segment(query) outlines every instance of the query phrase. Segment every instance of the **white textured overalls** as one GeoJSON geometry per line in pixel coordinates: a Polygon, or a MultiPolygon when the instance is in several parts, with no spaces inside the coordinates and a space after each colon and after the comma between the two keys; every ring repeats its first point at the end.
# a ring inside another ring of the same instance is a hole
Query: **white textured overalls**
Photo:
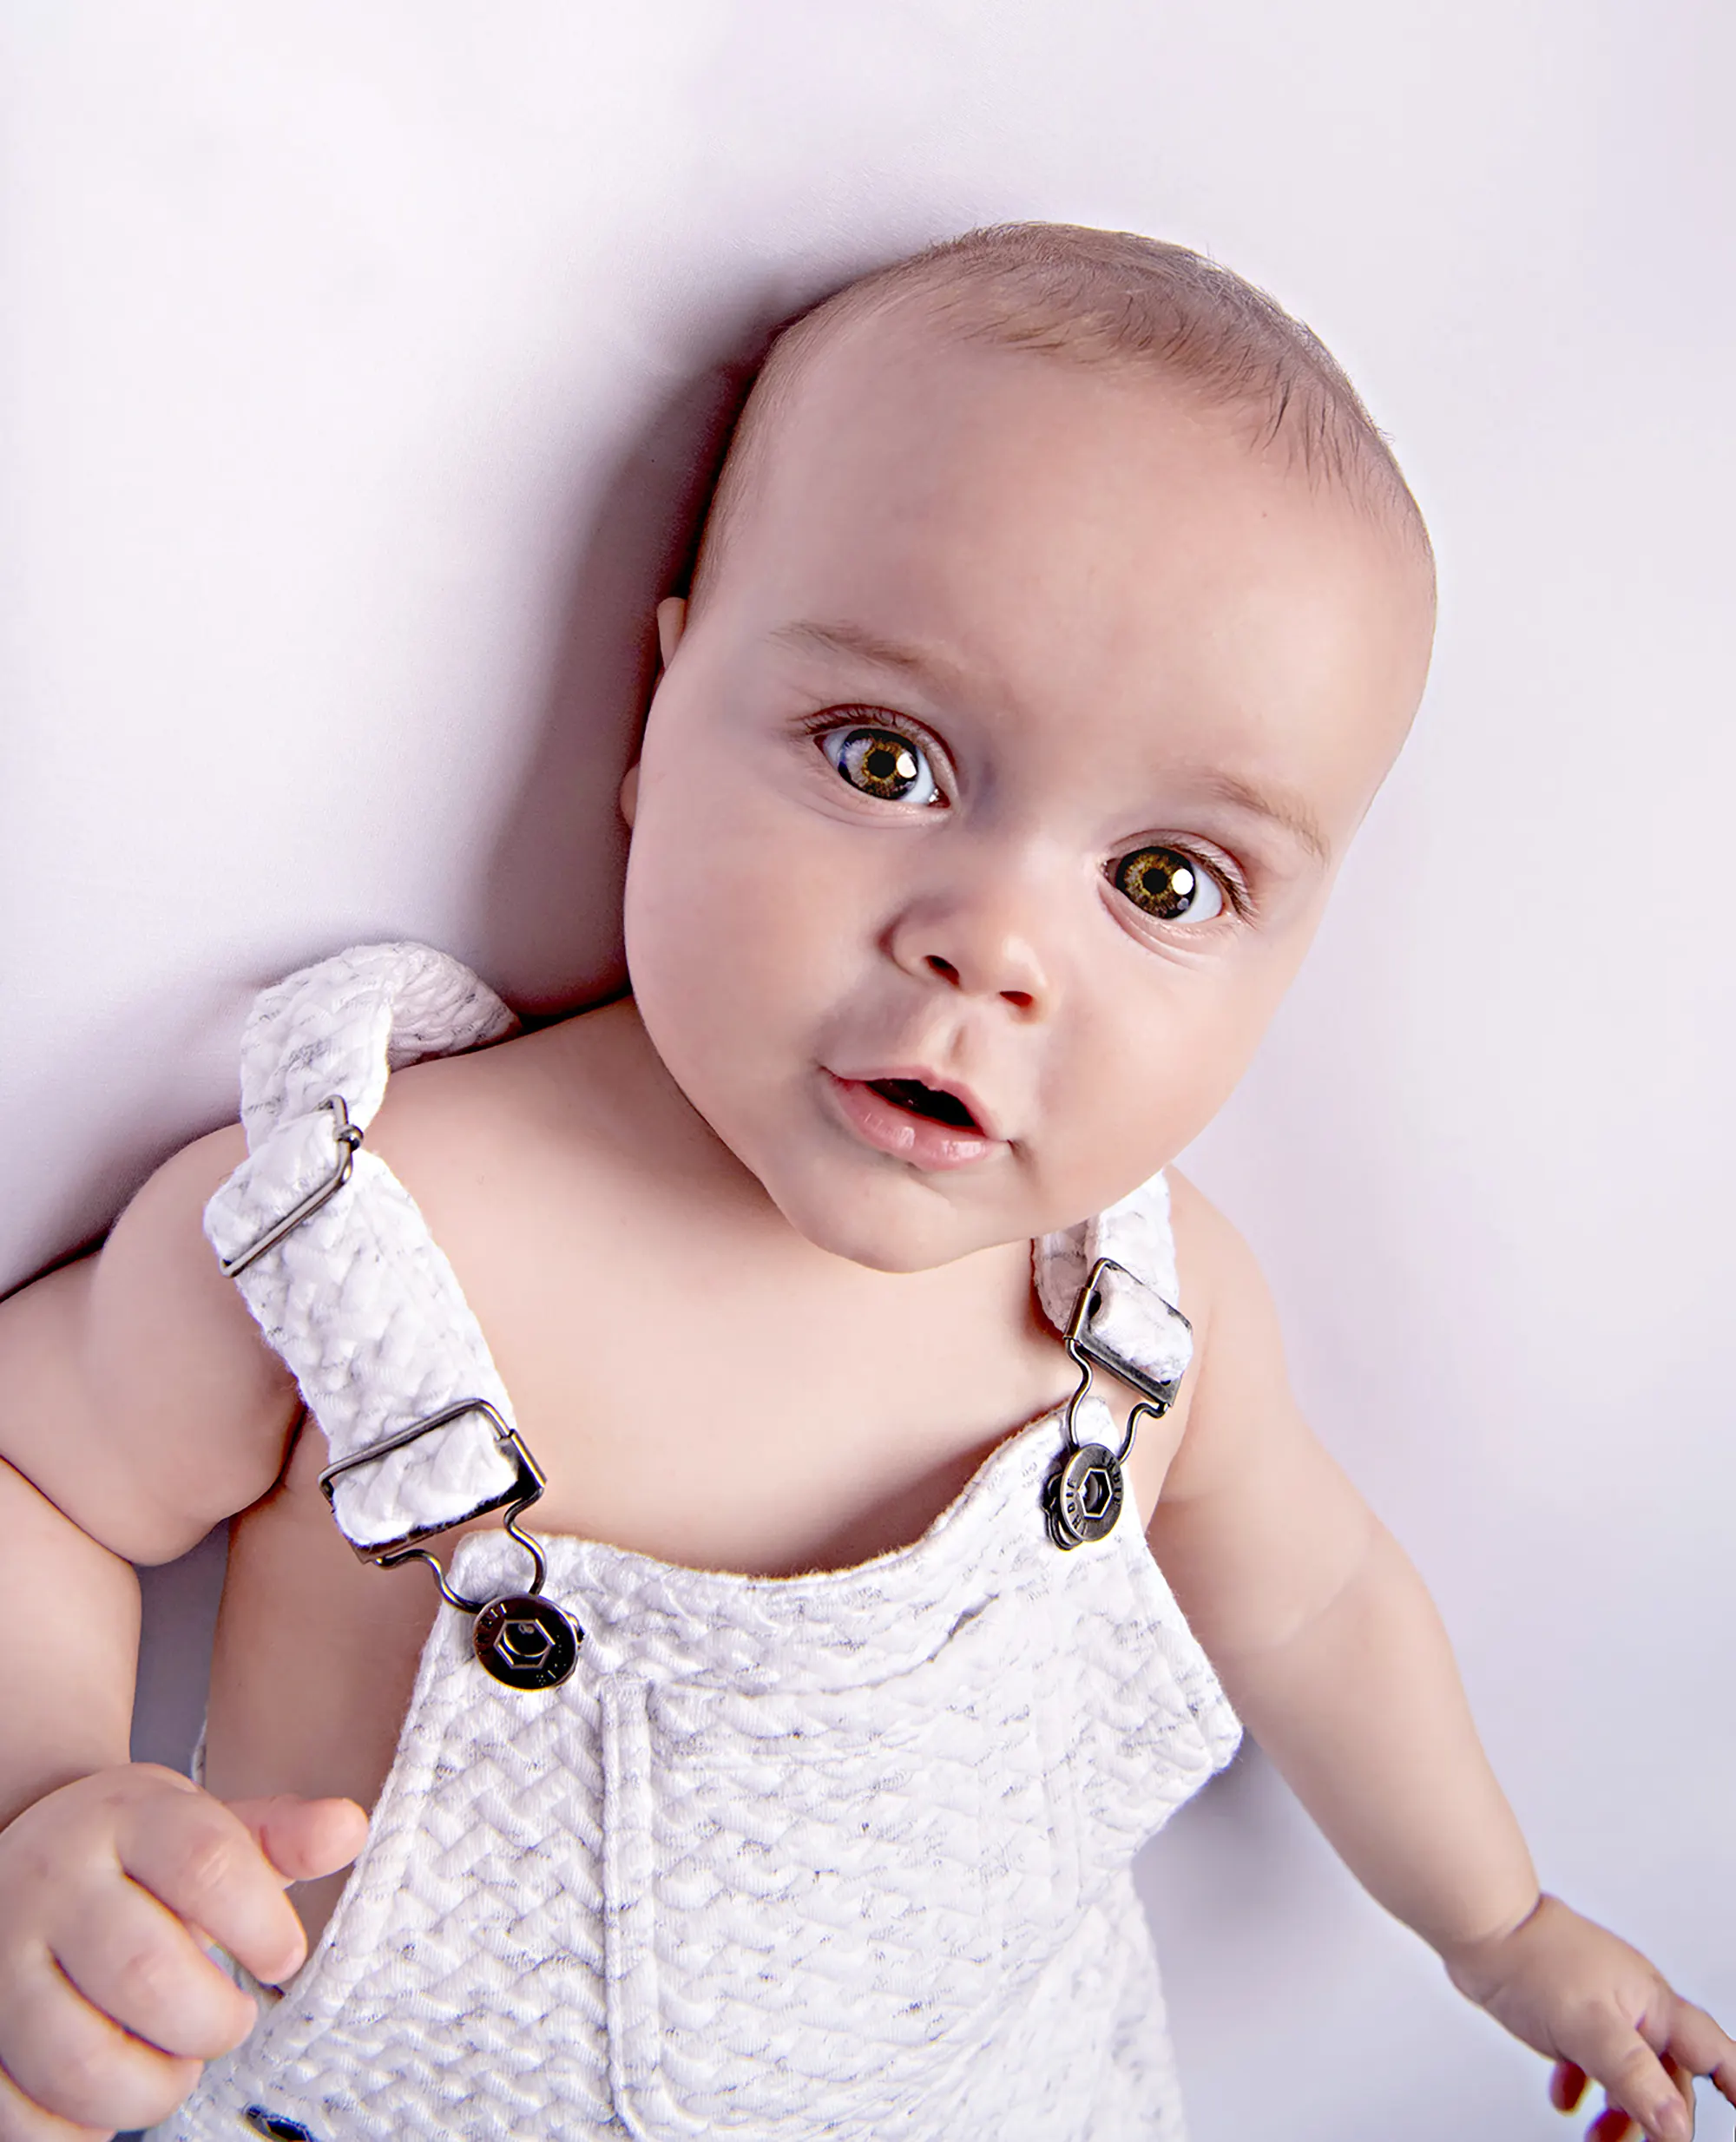
{"type": "MultiPolygon", "coordinates": [[[[1183,2128],[1150,1941],[1128,1870],[1138,1849],[1236,1747],[1237,1725],[1133,1518],[1092,1539],[1104,1482],[1082,1486],[1083,1545],[1061,1552],[1044,1493],[1070,1444],[1121,1441],[1099,1399],[1086,1397],[1070,1431],[1059,1409],[1007,1439],[918,1541],[855,1568],[778,1580],[696,1571],[579,1538],[543,1539],[547,1593],[584,1632],[570,1674],[552,1686],[509,1686],[483,1666],[479,1619],[448,1605],[434,1625],[365,1850],[314,1952],[238,2052],[211,2065],[188,2103],[152,2133],[164,2142],[239,2142],[250,2132],[328,2141],[836,2137],[853,2142],[1179,2142],[1183,2128]]],[[[450,1409],[472,1409],[339,1475],[329,1488],[339,1522],[362,1549],[418,1535],[511,1494],[510,1405],[474,1319],[407,1193],[356,1139],[380,1104],[388,1066],[500,1037],[511,1016],[468,971],[421,946],[367,947],[293,977],[260,1000],[244,1046],[244,1113],[251,1158],[211,1203],[206,1232],[250,1303],[342,1463],[450,1409]]],[[[1047,1315],[1064,1330],[1099,1257],[1115,1258],[1090,1304],[1121,1321],[1111,1352],[1173,1383],[1187,1360],[1169,1232],[1161,1176],[1092,1223],[1036,1245],[1036,1283],[1047,1315]]],[[[525,1549],[492,1530],[459,1543],[449,1582],[473,1600],[525,1585],[525,1549]]]]}

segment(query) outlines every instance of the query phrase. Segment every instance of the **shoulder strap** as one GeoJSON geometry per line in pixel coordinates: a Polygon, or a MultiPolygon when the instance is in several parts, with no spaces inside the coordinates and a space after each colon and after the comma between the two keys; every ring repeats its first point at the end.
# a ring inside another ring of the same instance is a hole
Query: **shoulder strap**
{"type": "Polygon", "coordinates": [[[1064,1335],[1075,1330],[1085,1351],[1167,1406],[1188,1367],[1193,1351],[1191,1328],[1179,1310],[1180,1291],[1166,1178],[1161,1170],[1125,1198],[1075,1227],[1042,1236],[1033,1245],[1034,1275],[1040,1304],[1053,1325],[1064,1335]],[[1081,1300],[1095,1274],[1089,1303],[1081,1300]]]}
{"type": "Polygon", "coordinates": [[[378,1156],[356,1147],[381,1103],[390,1068],[501,1040],[516,1029],[515,1015],[462,964],[424,945],[403,943],[358,948],[294,974],[259,997],[243,1036],[241,1114],[250,1154],[207,1205],[204,1230],[266,1338],[288,1365],[341,1473],[329,1487],[339,1526],[358,1548],[373,1549],[437,1532],[510,1501],[522,1472],[514,1455],[510,1401],[456,1278],[410,1195],[378,1156]],[[410,1429],[438,1423],[437,1431],[365,1458],[410,1429]]]}

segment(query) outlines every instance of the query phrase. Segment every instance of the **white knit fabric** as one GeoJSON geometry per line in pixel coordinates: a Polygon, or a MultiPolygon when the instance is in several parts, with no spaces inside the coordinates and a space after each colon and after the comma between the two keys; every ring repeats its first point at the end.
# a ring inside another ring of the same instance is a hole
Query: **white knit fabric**
{"type": "Polygon", "coordinates": [[[1167,1181],[1161,1172],[1128,1197],[1069,1230],[1042,1236],[1035,1246],[1035,1277],[1040,1304],[1056,1329],[1065,1331],[1088,1275],[1099,1258],[1110,1258],[1141,1284],[1131,1289],[1107,1272],[1101,1290],[1103,1311],[1095,1322],[1097,1332],[1110,1349],[1161,1383],[1179,1383],[1192,1358],[1192,1337],[1185,1318],[1174,1312],[1179,1302],[1179,1287],[1170,1225],[1167,1181]],[[1161,1305],[1150,1303],[1147,1289],[1161,1298],[1161,1305]]]}
{"type": "MultiPolygon", "coordinates": [[[[348,1458],[464,1398],[486,1399],[510,1426],[511,1404],[472,1311],[409,1194],[383,1162],[363,1148],[345,1187],[236,1279],[265,1336],[293,1370],[334,1462],[348,1458]]],[[[383,1100],[389,1068],[504,1038],[517,1022],[496,995],[460,963],[424,945],[396,943],[356,949],[293,976],[260,996],[243,1035],[241,1112],[250,1156],[207,1205],[204,1232],[221,1258],[233,1259],[332,1173],[339,1153],[328,1101],[341,1097],[351,1121],[365,1130],[383,1100]]],[[[474,1415],[337,1481],[333,1508],[343,1531],[358,1547],[386,1542],[413,1528],[455,1524],[487,1505],[516,1477],[484,1416],[474,1415]]]]}
{"type": "MultiPolygon", "coordinates": [[[[1134,1523],[1069,1554],[1047,1538],[1041,1488],[1064,1442],[1058,1413],[1008,1439],[919,1541],[857,1568],[773,1580],[670,1567],[596,1541],[549,1539],[548,1589],[587,1630],[573,1677],[542,1692],[503,1687],[474,1660],[469,1618],[444,1607],[431,1633],[367,1844],[315,1953],[239,2052],[214,2065],[158,2142],[240,2137],[250,2105],[299,2122],[320,2142],[393,2142],[411,2135],[558,2142],[714,2136],[850,2142],[1180,2142],[1183,2129],[1153,1958],[1128,1869],[1137,1850],[1236,1747],[1239,1727],[1134,1523]]],[[[1161,1181],[1126,1203],[1111,1254],[1174,1300],[1174,1275],[1161,1181]]],[[[523,1555],[496,1533],[463,1541],[452,1577],[472,1597],[522,1583],[523,1555]]],[[[312,1333],[322,1361],[377,1359],[341,1286],[312,1333]]],[[[1071,1316],[1047,1240],[1036,1271],[1051,1318],[1071,1316]]],[[[1090,1399],[1081,1434],[1116,1440],[1105,1408],[1090,1399]]],[[[426,1323],[430,1376],[444,1383],[444,1338],[426,1323]]]]}

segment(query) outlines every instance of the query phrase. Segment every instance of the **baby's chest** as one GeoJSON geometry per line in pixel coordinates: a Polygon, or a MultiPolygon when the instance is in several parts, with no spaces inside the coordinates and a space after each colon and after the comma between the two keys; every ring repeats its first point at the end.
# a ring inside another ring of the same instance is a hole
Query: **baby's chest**
{"type": "Polygon", "coordinates": [[[768,1576],[851,1565],[916,1539],[1000,1440],[1063,1399],[1075,1377],[1061,1345],[1030,1306],[1028,1249],[1013,1248],[1014,1283],[955,1304],[917,1278],[896,1298],[881,1292],[882,1274],[789,1274],[723,1242],[645,1240],[606,1263],[580,1252],[513,1272],[477,1256],[450,1229],[443,1240],[476,1311],[523,1435],[549,1480],[532,1527],[598,1540],[675,1564],[768,1576]]]}
{"type": "MultiPolygon", "coordinates": [[[[773,1576],[849,1567],[914,1541],[961,1491],[989,1453],[1015,1430],[1063,1405],[1080,1379],[1058,1337],[1036,1315],[1023,1271],[1020,1297],[992,1316],[901,1321],[885,1316],[871,1293],[860,1307],[761,1293],[750,1285],[670,1296],[667,1329],[596,1325],[551,1349],[552,1320],[500,1312],[490,1326],[494,1349],[523,1432],[549,1474],[549,1489],[532,1521],[549,1531],[598,1539],[678,1565],[773,1576]]],[[[1128,1457],[1128,1485],[1142,1522],[1154,1506],[1185,1416],[1185,1403],[1166,1420],[1146,1418],[1128,1457]]],[[[1120,1432],[1139,1395],[1099,1369],[1094,1382],[1120,1432]]]]}

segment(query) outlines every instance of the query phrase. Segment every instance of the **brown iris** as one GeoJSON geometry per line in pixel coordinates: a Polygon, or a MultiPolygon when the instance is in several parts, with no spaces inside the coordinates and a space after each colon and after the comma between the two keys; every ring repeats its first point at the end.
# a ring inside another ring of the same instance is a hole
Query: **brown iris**
{"type": "Polygon", "coordinates": [[[897,732],[876,728],[861,728],[851,731],[838,748],[837,765],[848,782],[867,793],[890,800],[903,799],[917,784],[921,772],[920,762],[910,742],[897,732]]]}
{"type": "Polygon", "coordinates": [[[1161,920],[1184,919],[1196,899],[1202,885],[1200,866],[1181,852],[1161,846],[1138,850],[1121,858],[1114,869],[1114,884],[1140,910],[1161,920]]]}

